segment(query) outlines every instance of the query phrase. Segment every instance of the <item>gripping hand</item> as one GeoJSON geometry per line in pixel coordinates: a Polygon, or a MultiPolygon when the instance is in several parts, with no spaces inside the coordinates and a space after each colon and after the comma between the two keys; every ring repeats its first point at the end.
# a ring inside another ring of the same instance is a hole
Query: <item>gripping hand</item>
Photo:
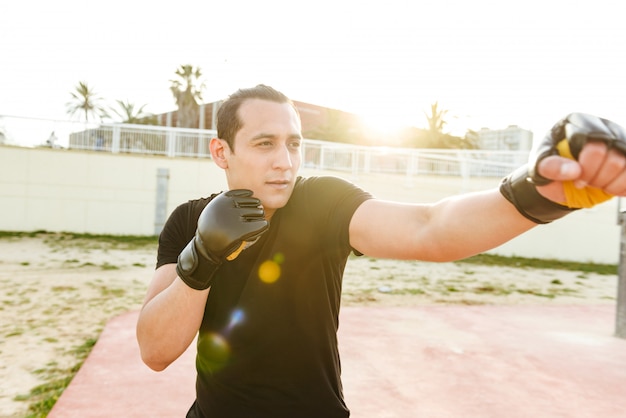
{"type": "Polygon", "coordinates": [[[199,290],[207,289],[210,285],[215,272],[224,261],[236,258],[242,250],[253,244],[268,227],[268,223],[264,218],[264,212],[258,199],[252,197],[252,191],[240,189],[226,192],[219,195],[209,202],[200,215],[195,236],[183,250],[179,256],[176,270],[179,277],[191,288],[199,290]]]}
{"type": "MultiPolygon", "coordinates": [[[[539,145],[536,156],[536,162],[531,164],[530,177],[536,185],[544,185],[550,183],[550,180],[543,177],[537,172],[537,164],[544,158],[550,155],[558,155],[572,159],[577,160],[584,145],[590,142],[603,142],[610,148],[614,148],[626,154],[626,129],[611,121],[591,115],[580,113],[572,113],[555,125],[550,132],[539,145]]],[[[571,208],[589,208],[612,198],[613,196],[599,189],[591,187],[580,189],[575,187],[573,181],[565,181],[563,185],[567,201],[562,204],[571,208]]]]}
{"type": "Polygon", "coordinates": [[[584,145],[590,142],[601,142],[626,154],[626,130],[614,122],[591,115],[580,113],[572,113],[561,120],[553,127],[531,152],[528,165],[517,170],[503,180],[500,189],[502,193],[518,210],[524,216],[537,223],[547,223],[566,215],[579,208],[588,208],[607,200],[614,196],[594,187],[577,188],[572,181],[564,181],[563,186],[566,198],[566,202],[555,203],[544,197],[536,190],[536,186],[546,185],[552,181],[540,175],[538,171],[538,165],[545,158],[552,155],[556,155],[577,160],[584,145]]]}

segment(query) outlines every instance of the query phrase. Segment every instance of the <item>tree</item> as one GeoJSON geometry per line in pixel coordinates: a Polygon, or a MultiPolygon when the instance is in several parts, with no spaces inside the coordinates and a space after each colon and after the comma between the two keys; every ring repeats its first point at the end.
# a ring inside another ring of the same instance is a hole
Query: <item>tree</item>
{"type": "Polygon", "coordinates": [[[195,68],[191,65],[181,65],[176,71],[177,79],[170,80],[171,84],[170,89],[178,107],[178,115],[177,126],[187,128],[198,128],[199,103],[202,99],[202,95],[205,85],[201,80],[202,74],[200,68],[195,68]]]}
{"type": "Polygon", "coordinates": [[[334,142],[351,143],[357,144],[360,136],[357,128],[357,124],[352,120],[350,115],[339,110],[327,108],[324,120],[324,122],[309,131],[304,132],[304,135],[309,138],[334,142]]]}
{"type": "Polygon", "coordinates": [[[89,87],[87,83],[80,81],[74,91],[70,93],[72,100],[66,104],[67,112],[71,117],[78,113],[82,113],[86,122],[89,122],[90,115],[101,119],[108,116],[107,110],[102,104],[102,99],[97,95],[93,89],[89,87]]]}
{"type": "Polygon", "coordinates": [[[444,118],[448,111],[446,110],[440,110],[438,107],[438,102],[434,102],[436,103],[431,104],[431,112],[430,117],[425,111],[425,115],[427,119],[428,125],[429,147],[438,148],[443,148],[442,144],[442,140],[444,136],[444,127],[447,123],[444,118]]]}
{"type": "Polygon", "coordinates": [[[118,109],[111,108],[111,110],[122,119],[122,123],[137,124],[154,125],[158,124],[155,116],[149,113],[144,112],[145,104],[138,108],[135,107],[135,104],[129,102],[128,100],[125,102],[121,100],[115,100],[118,105],[118,109]]]}
{"type": "Polygon", "coordinates": [[[477,148],[477,144],[475,140],[475,136],[472,136],[471,131],[464,137],[455,136],[448,133],[444,132],[444,128],[447,123],[445,117],[448,111],[446,110],[439,109],[438,102],[431,104],[431,115],[426,114],[428,125],[428,129],[426,133],[427,140],[425,146],[429,148],[456,149],[473,149],[477,148]]]}
{"type": "Polygon", "coordinates": [[[478,132],[474,130],[468,129],[465,134],[464,138],[463,139],[463,144],[462,148],[469,149],[478,149],[479,147],[479,136],[478,132]]]}

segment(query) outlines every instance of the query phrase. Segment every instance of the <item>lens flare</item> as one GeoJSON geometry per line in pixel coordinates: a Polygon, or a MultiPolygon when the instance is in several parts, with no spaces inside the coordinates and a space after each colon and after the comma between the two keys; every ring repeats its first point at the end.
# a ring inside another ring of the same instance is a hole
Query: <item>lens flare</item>
{"type": "Polygon", "coordinates": [[[276,253],[273,258],[273,261],[280,265],[281,264],[284,262],[285,258],[283,253],[276,253]]]}
{"type": "Polygon", "coordinates": [[[271,260],[264,261],[259,267],[258,273],[260,280],[266,283],[270,284],[276,282],[280,278],[281,274],[281,269],[280,265],[284,262],[285,259],[284,254],[279,252],[275,254],[271,260]]]}
{"type": "Polygon", "coordinates": [[[278,280],[281,274],[281,268],[279,264],[273,260],[267,260],[262,263],[259,268],[258,274],[261,281],[268,284],[273,283],[278,280]]]}
{"type": "Polygon", "coordinates": [[[214,333],[207,333],[199,335],[197,348],[198,350],[198,354],[196,362],[198,370],[208,373],[214,373],[220,370],[227,364],[230,357],[230,347],[228,343],[221,335],[214,333]]]}
{"type": "Polygon", "coordinates": [[[239,324],[245,319],[245,315],[242,309],[235,309],[232,313],[230,319],[230,320],[225,330],[225,334],[229,334],[232,329],[239,324]]]}

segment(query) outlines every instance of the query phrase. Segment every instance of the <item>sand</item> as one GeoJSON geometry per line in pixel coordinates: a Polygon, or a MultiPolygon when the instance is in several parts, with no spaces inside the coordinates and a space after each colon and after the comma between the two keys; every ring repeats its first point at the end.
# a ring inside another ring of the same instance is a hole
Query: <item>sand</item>
{"type": "MultiPolygon", "coordinates": [[[[77,238],[60,234],[38,234],[34,237],[1,237],[0,243],[0,417],[24,417],[29,402],[15,400],[16,396],[27,395],[31,389],[49,380],[56,370],[70,368],[77,363],[75,350],[89,341],[94,341],[108,320],[124,312],[139,309],[154,269],[156,245],[129,246],[117,243],[77,238]]],[[[492,267],[463,263],[431,263],[373,259],[366,257],[353,257],[348,262],[343,287],[343,305],[380,306],[418,306],[432,304],[615,304],[617,276],[546,269],[531,269],[508,267],[492,267]]]]}

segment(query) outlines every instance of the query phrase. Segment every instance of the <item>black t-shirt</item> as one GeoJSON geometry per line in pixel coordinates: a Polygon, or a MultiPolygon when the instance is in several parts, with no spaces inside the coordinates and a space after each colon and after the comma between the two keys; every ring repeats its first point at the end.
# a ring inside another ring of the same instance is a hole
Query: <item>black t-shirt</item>
{"type": "MultiPolygon", "coordinates": [[[[274,213],[269,228],[253,246],[244,251],[234,260],[223,264],[214,277],[198,338],[197,373],[197,398],[193,408],[197,417],[349,417],[349,412],[343,399],[340,375],[340,362],[337,344],[337,333],[343,271],[350,251],[348,228],[352,216],[357,207],[371,196],[349,182],[333,177],[312,177],[307,179],[299,178],[287,205],[274,213]]],[[[211,198],[188,201],[173,212],[160,235],[157,266],[176,262],[179,253],[194,235],[198,217],[211,198]]]]}

